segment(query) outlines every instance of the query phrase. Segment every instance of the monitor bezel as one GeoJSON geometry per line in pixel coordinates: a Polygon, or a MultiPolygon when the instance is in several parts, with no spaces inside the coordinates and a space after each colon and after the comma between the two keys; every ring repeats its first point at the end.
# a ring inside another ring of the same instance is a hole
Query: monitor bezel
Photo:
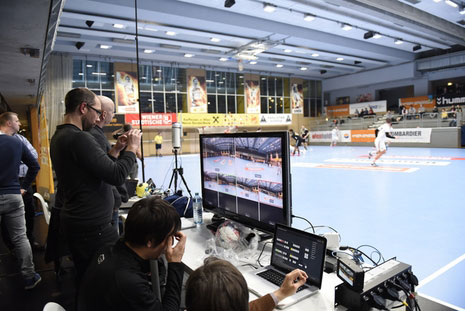
{"type": "MultiPolygon", "coordinates": [[[[271,138],[276,137],[281,138],[282,161],[283,191],[283,223],[279,223],[288,226],[292,226],[292,203],[290,163],[290,150],[289,135],[287,131],[266,131],[264,132],[252,132],[230,133],[218,133],[200,134],[199,137],[200,152],[201,186],[202,198],[205,198],[204,177],[203,150],[203,139],[206,138],[220,137],[229,138],[243,138],[248,137],[252,138],[269,137],[271,138]]],[[[217,206],[211,206],[203,199],[203,206],[206,211],[212,212],[217,215],[233,220],[252,228],[269,233],[273,234],[275,230],[275,225],[270,224],[242,215],[226,210],[217,206]]]]}

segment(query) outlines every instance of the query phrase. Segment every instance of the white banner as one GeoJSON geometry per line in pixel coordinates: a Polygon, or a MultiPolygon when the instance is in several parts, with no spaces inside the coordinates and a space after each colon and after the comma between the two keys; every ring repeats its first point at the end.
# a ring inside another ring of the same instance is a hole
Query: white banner
{"type": "Polygon", "coordinates": [[[397,138],[390,141],[396,143],[431,143],[431,136],[432,128],[414,128],[398,129],[396,128],[390,133],[397,138]]]}
{"type": "Polygon", "coordinates": [[[350,104],[350,114],[354,114],[356,109],[360,112],[362,108],[363,109],[367,108],[369,111],[371,107],[374,113],[381,112],[386,112],[387,110],[387,103],[386,99],[381,101],[377,101],[367,102],[360,103],[350,104]]]}
{"type": "Polygon", "coordinates": [[[263,126],[270,125],[276,125],[291,124],[292,122],[292,115],[290,114],[260,114],[260,125],[265,125],[263,126]]]}
{"type": "MultiPolygon", "coordinates": [[[[332,131],[311,131],[309,135],[309,138],[310,142],[331,142],[332,138],[332,131]]],[[[351,142],[351,137],[350,130],[343,130],[339,131],[339,142],[351,142]]]]}

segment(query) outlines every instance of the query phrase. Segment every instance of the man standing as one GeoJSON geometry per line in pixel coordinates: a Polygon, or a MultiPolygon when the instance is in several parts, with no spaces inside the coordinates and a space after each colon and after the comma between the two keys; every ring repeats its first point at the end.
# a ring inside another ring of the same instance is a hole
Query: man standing
{"type": "Polygon", "coordinates": [[[293,138],[295,141],[295,146],[293,152],[292,151],[292,156],[294,156],[297,150],[298,156],[300,156],[300,146],[302,145],[303,139],[299,135],[295,133],[293,129],[289,129],[289,131],[292,139],[293,138]]]}
{"type": "Polygon", "coordinates": [[[154,139],[156,149],[156,153],[155,156],[162,156],[160,152],[161,148],[162,148],[163,138],[160,132],[158,132],[154,139]]]}
{"type": "Polygon", "coordinates": [[[124,310],[178,311],[180,307],[180,301],[183,273],[183,265],[181,261],[185,250],[186,236],[180,231],[181,227],[180,217],[174,208],[167,202],[158,197],[152,196],[143,199],[135,203],[129,212],[125,225],[125,236],[114,245],[105,247],[96,253],[84,277],[78,301],[78,311],[113,310],[115,311],[124,310]],[[164,293],[161,302],[154,294],[148,275],[149,271],[149,260],[155,259],[164,254],[168,262],[167,279],[164,293]],[[173,246],[176,239],[178,244],[173,246]]]}
{"type": "MultiPolygon", "coordinates": [[[[386,123],[380,126],[377,130],[377,136],[375,140],[376,155],[372,163],[370,164],[373,166],[377,166],[376,162],[382,155],[386,153],[387,148],[386,147],[386,139],[388,138],[395,139],[395,137],[389,134],[392,130],[392,121],[390,118],[386,118],[386,123]]],[[[370,160],[373,155],[370,151],[369,156],[370,160]]]]}
{"type": "Polygon", "coordinates": [[[5,134],[3,131],[7,131],[13,122],[13,127],[19,129],[20,123],[15,113],[10,112],[6,112],[0,115],[0,211],[0,219],[4,221],[12,241],[16,255],[20,264],[22,276],[25,282],[25,289],[33,289],[41,280],[40,275],[35,272],[32,255],[31,247],[26,235],[25,216],[24,205],[22,196],[29,187],[36,176],[40,168],[37,161],[25,145],[18,139],[5,134]],[[29,167],[26,175],[20,185],[18,177],[18,172],[21,161],[29,167]]]}
{"type": "Polygon", "coordinates": [[[331,134],[331,142],[330,146],[332,147],[336,146],[338,141],[339,141],[339,131],[337,126],[333,128],[331,134]]]}
{"type": "Polygon", "coordinates": [[[111,225],[112,214],[114,205],[114,198],[111,185],[120,185],[124,183],[135,161],[135,154],[140,145],[142,132],[134,129],[119,137],[116,144],[107,154],[100,146],[92,135],[86,131],[91,129],[102,116],[101,103],[95,94],[86,88],[76,88],[67,93],[65,99],[65,107],[64,124],[58,126],[56,131],[51,140],[51,160],[57,176],[59,189],[63,197],[63,207],[61,211],[61,224],[76,268],[78,285],[94,253],[104,245],[114,243],[118,238],[117,232],[111,225]],[[118,157],[119,153],[126,146],[126,152],[118,157]]]}

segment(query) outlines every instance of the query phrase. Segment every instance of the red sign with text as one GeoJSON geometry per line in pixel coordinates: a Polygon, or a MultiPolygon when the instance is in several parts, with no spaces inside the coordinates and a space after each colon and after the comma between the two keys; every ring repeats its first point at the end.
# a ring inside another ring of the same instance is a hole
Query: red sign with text
{"type": "MultiPolygon", "coordinates": [[[[170,126],[176,122],[177,118],[176,113],[142,113],[142,127],[149,127],[170,126]]],[[[131,124],[132,126],[137,127],[140,125],[139,114],[125,114],[125,123],[131,124]]]]}

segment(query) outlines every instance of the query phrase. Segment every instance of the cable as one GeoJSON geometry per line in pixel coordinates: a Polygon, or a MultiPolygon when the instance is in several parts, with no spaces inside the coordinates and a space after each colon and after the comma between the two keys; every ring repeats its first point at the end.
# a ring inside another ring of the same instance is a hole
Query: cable
{"type": "Polygon", "coordinates": [[[349,246],[344,246],[340,247],[340,250],[343,250],[348,249],[354,252],[355,255],[355,252],[359,252],[360,253],[370,260],[375,266],[378,266],[378,263],[377,263],[370,257],[366,254],[360,250],[349,246]]]}
{"type": "Polygon", "coordinates": [[[375,252],[379,254],[380,258],[377,263],[379,264],[379,260],[381,260],[382,259],[384,263],[386,261],[379,250],[373,246],[371,245],[363,244],[365,245],[361,245],[357,247],[357,251],[358,250],[363,247],[369,247],[375,250],[375,252]]]}
{"type": "Polygon", "coordinates": [[[315,229],[312,223],[308,220],[306,218],[294,215],[292,215],[292,217],[304,220],[305,221],[309,224],[312,229],[312,230],[315,235],[315,229]]]}
{"type": "Polygon", "coordinates": [[[260,263],[260,258],[264,251],[266,245],[273,242],[269,241],[267,242],[265,242],[261,251],[258,258],[257,257],[257,262],[261,268],[262,267],[264,266],[260,263]]]}

